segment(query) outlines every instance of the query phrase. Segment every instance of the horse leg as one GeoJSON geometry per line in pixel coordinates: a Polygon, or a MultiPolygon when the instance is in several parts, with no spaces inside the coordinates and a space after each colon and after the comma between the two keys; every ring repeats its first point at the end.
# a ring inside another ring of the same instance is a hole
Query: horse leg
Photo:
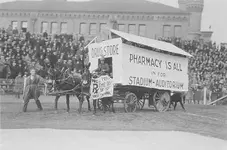
{"type": "Polygon", "coordinates": [[[27,107],[29,102],[29,99],[27,97],[24,101],[23,112],[26,112],[27,111],[27,107]]]}
{"type": "Polygon", "coordinates": [[[102,98],[101,103],[102,101],[103,109],[103,113],[106,113],[106,108],[107,106],[105,98],[102,98]]]}
{"type": "Polygon", "coordinates": [[[81,113],[83,101],[84,101],[84,95],[80,95],[82,96],[79,96],[79,113],[81,113]]]}
{"type": "Polygon", "coordinates": [[[88,110],[91,111],[90,102],[89,98],[91,97],[87,96],[86,97],[88,104],[88,110]]]}
{"type": "Polygon", "coordinates": [[[67,93],[66,98],[67,110],[68,113],[70,109],[70,107],[69,102],[70,104],[69,99],[69,95],[67,93]]]}
{"type": "Polygon", "coordinates": [[[60,97],[61,96],[56,96],[55,99],[55,108],[57,111],[58,107],[58,101],[60,97]]]}
{"type": "Polygon", "coordinates": [[[43,110],[41,103],[39,99],[36,99],[35,101],[37,106],[39,110],[43,110]]]}
{"type": "Polygon", "coordinates": [[[94,110],[93,114],[96,114],[96,102],[98,101],[94,100],[93,99],[93,104],[94,110]]]}
{"type": "Polygon", "coordinates": [[[183,105],[182,101],[180,101],[180,104],[184,111],[186,111],[184,107],[184,103],[183,105]]]}
{"type": "Polygon", "coordinates": [[[114,102],[111,98],[111,102],[112,112],[115,113],[114,104],[114,102]]]}
{"type": "Polygon", "coordinates": [[[173,101],[171,99],[170,102],[169,108],[171,109],[171,106],[173,106],[173,101]]]}
{"type": "Polygon", "coordinates": [[[183,97],[183,104],[187,103],[186,102],[186,97],[183,97]]]}
{"type": "Polygon", "coordinates": [[[174,105],[174,109],[175,111],[177,104],[177,100],[174,105]]]}

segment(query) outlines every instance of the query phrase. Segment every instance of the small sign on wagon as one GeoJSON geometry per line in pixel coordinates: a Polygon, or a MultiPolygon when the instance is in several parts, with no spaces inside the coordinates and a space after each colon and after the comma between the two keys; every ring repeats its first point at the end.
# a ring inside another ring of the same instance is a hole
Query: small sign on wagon
{"type": "Polygon", "coordinates": [[[114,91],[113,84],[113,79],[111,78],[107,75],[103,76],[98,77],[100,78],[92,79],[90,91],[91,95],[91,97],[93,100],[100,99],[106,97],[112,97],[113,95],[113,89],[114,91]]]}

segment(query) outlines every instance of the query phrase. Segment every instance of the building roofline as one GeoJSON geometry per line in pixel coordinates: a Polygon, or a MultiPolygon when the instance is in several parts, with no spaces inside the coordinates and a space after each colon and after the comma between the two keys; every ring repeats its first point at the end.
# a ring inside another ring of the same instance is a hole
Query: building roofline
{"type": "Polygon", "coordinates": [[[173,12],[169,13],[165,12],[133,12],[127,11],[129,12],[125,11],[126,12],[122,11],[117,12],[109,11],[75,11],[59,10],[54,10],[56,11],[48,10],[32,10],[26,9],[22,10],[16,9],[1,9],[0,7],[0,12],[3,11],[14,11],[29,12],[54,12],[69,13],[104,13],[117,14],[115,13],[122,14],[128,13],[133,14],[147,14],[162,15],[162,14],[165,15],[169,14],[172,15],[179,15],[186,16],[184,15],[189,15],[191,14],[187,12],[183,13],[179,13],[173,12]]]}
{"type": "MultiPolygon", "coordinates": [[[[54,2],[54,4],[58,7],[55,7],[51,10],[47,10],[49,9],[41,6],[45,6],[45,4],[51,4],[51,2],[47,1],[30,1],[25,3],[25,1],[12,1],[14,2],[10,2],[0,3],[0,10],[5,11],[18,11],[24,9],[24,11],[49,11],[54,12],[52,11],[65,12],[82,12],[80,11],[82,10],[74,10],[73,6],[75,9],[79,9],[77,4],[84,6],[86,10],[82,11],[83,12],[94,12],[95,9],[95,12],[107,13],[136,13],[158,14],[175,14],[188,15],[188,12],[182,10],[178,8],[166,5],[161,3],[151,2],[141,3],[141,7],[142,6],[147,4],[151,6],[151,11],[149,10],[149,6],[144,9],[146,10],[140,9],[135,8],[137,7],[133,7],[131,10],[129,9],[124,10],[121,6],[116,12],[114,9],[109,11],[104,7],[108,5],[115,4],[116,9],[116,3],[110,2],[101,2],[103,3],[92,1],[86,2],[88,1],[82,2],[71,2],[73,1],[67,2],[54,2]],[[163,9],[163,12],[155,10],[154,9],[152,13],[152,5],[156,5],[162,9],[163,9]],[[93,10],[89,11],[89,7],[92,7],[92,4],[96,4],[95,5],[93,10]],[[68,7],[68,10],[62,10],[62,9],[59,5],[61,6],[62,3],[62,7],[68,7]],[[41,8],[37,8],[33,5],[37,4],[38,5],[36,6],[41,8]],[[101,6],[99,6],[99,3],[104,4],[101,6]],[[27,6],[23,6],[23,4],[27,4],[27,6]],[[35,7],[27,7],[31,5],[35,7]],[[100,7],[101,8],[95,8],[96,7],[100,7]]],[[[132,7],[136,3],[119,2],[119,4],[126,5],[130,4],[132,7]]]]}

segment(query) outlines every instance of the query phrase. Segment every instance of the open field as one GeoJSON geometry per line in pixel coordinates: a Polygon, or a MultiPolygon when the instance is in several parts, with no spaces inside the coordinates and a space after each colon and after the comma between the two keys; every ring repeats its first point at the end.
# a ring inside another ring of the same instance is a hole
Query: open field
{"type": "Polygon", "coordinates": [[[83,112],[80,116],[77,111],[78,107],[78,101],[73,97],[70,98],[71,102],[71,109],[70,113],[66,113],[66,104],[63,96],[59,101],[59,110],[57,111],[53,110],[54,104],[54,97],[40,97],[44,110],[41,112],[37,111],[36,105],[32,99],[29,104],[27,113],[22,113],[22,107],[23,105],[22,100],[17,99],[12,96],[1,96],[1,128],[4,129],[38,128],[70,129],[91,130],[122,130],[145,131],[180,131],[189,132],[222,139],[227,140],[227,106],[214,106],[192,105],[185,105],[187,112],[183,112],[179,104],[176,111],[170,111],[163,113],[156,112],[152,109],[145,106],[144,110],[128,114],[124,112],[122,103],[115,105],[116,109],[116,114],[107,112],[106,114],[99,112],[94,116],[92,112],[87,112],[87,103],[85,102],[83,106],[83,112]]]}

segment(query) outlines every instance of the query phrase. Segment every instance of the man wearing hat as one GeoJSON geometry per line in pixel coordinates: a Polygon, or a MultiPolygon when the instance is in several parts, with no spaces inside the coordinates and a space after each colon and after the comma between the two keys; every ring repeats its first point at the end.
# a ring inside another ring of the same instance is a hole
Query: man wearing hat
{"type": "Polygon", "coordinates": [[[83,64],[81,59],[79,55],[76,55],[75,57],[74,64],[74,68],[76,68],[77,72],[82,73],[83,69],[83,64]]]}
{"type": "Polygon", "coordinates": [[[60,70],[64,67],[63,64],[63,60],[62,59],[58,59],[58,60],[55,67],[56,69],[60,70]]]}
{"type": "Polygon", "coordinates": [[[100,61],[100,63],[98,67],[95,71],[99,73],[101,75],[107,75],[105,74],[109,75],[110,71],[110,68],[108,64],[104,62],[106,61],[105,60],[104,56],[101,56],[100,61]]]}
{"type": "Polygon", "coordinates": [[[1,55],[0,60],[0,78],[3,78],[4,77],[4,73],[5,63],[6,63],[3,55],[1,55]]]}

